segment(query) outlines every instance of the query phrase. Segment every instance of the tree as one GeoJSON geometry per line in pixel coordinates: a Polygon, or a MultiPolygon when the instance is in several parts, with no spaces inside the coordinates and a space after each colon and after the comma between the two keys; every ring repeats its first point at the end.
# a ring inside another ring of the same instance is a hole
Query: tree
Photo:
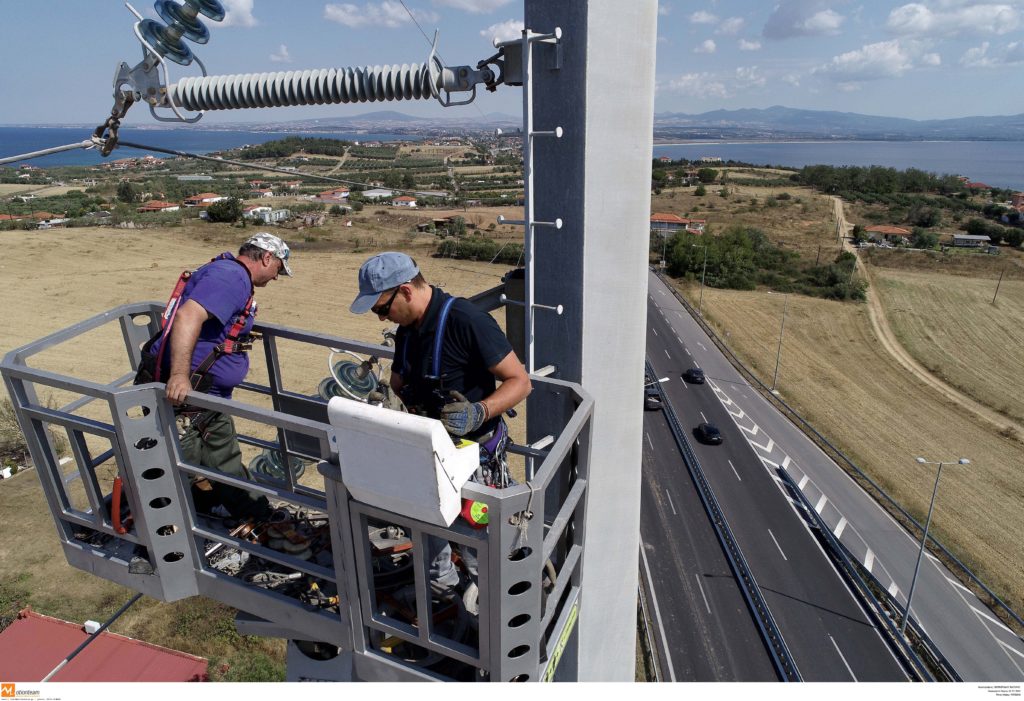
{"type": "Polygon", "coordinates": [[[932,249],[938,244],[938,235],[919,227],[913,229],[911,240],[911,244],[914,248],[925,249],[932,249]]]}
{"type": "Polygon", "coordinates": [[[1005,231],[1004,242],[1008,245],[1014,247],[1019,247],[1024,240],[1024,230],[1018,229],[1009,229],[1005,231]]]}
{"type": "Polygon", "coordinates": [[[853,242],[856,244],[860,244],[867,241],[867,236],[863,226],[857,223],[853,228],[852,235],[853,242]]]}
{"type": "Polygon", "coordinates": [[[702,197],[706,195],[706,189],[703,184],[698,185],[694,192],[696,196],[702,197]]]}
{"type": "Polygon", "coordinates": [[[234,197],[212,203],[206,210],[209,221],[214,222],[232,223],[238,221],[242,216],[242,201],[234,197]]]}
{"type": "Polygon", "coordinates": [[[718,171],[711,168],[702,168],[697,171],[698,178],[701,183],[712,183],[718,178],[718,171]]]}
{"type": "Polygon", "coordinates": [[[138,192],[134,185],[129,180],[122,180],[117,187],[117,199],[122,202],[129,203],[137,202],[138,198],[138,192]]]}

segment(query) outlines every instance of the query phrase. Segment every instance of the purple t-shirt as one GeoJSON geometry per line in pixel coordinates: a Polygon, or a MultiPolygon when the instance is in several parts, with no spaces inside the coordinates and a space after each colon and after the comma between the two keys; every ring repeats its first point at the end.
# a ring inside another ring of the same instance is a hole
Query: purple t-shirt
{"type": "MultiPolygon", "coordinates": [[[[182,294],[180,305],[191,299],[199,304],[212,316],[202,325],[191,362],[191,372],[195,370],[207,357],[215,347],[224,341],[229,330],[243,310],[253,291],[251,277],[243,265],[230,258],[216,260],[202,267],[191,275],[182,294]]],[[[248,353],[232,353],[221,356],[210,368],[208,375],[212,380],[212,385],[207,393],[229,399],[234,388],[244,380],[249,368],[248,353]]],[[[240,336],[249,333],[253,328],[256,306],[254,302],[251,314],[242,329],[240,336]]],[[[169,355],[164,357],[164,367],[169,367],[169,355]]]]}

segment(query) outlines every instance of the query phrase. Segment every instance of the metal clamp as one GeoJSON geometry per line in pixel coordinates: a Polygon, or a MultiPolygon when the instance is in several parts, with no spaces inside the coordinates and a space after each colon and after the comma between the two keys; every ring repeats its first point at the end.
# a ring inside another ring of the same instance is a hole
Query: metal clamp
{"type": "MultiPolygon", "coordinates": [[[[560,230],[563,226],[563,220],[560,218],[556,218],[555,220],[550,222],[538,221],[533,221],[531,226],[538,227],[550,227],[560,230]]],[[[523,226],[527,223],[523,220],[511,220],[507,219],[502,215],[497,216],[497,221],[499,224],[503,224],[523,226]]]]}
{"type": "MultiPolygon", "coordinates": [[[[565,308],[561,304],[554,306],[535,303],[529,306],[534,309],[541,309],[555,312],[559,316],[563,314],[565,308]]],[[[509,298],[505,294],[501,294],[499,300],[504,304],[512,304],[512,305],[525,307],[526,303],[522,301],[509,298]]]]}

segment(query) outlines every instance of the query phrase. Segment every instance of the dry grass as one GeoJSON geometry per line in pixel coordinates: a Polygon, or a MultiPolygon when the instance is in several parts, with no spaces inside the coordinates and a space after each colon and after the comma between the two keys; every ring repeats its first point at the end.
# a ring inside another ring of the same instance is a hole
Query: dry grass
{"type": "MultiPolygon", "coordinates": [[[[0,307],[0,327],[6,330],[0,342],[0,354],[123,303],[164,299],[182,269],[200,265],[222,250],[235,250],[242,239],[253,232],[220,225],[194,224],[166,230],[69,229],[7,234],[0,269],[5,279],[0,307]]],[[[0,517],[10,533],[0,546],[0,619],[4,620],[26,604],[43,613],[77,621],[104,620],[132,595],[127,590],[67,566],[53,531],[53,522],[36,476],[29,471],[0,483],[0,517]]],[[[384,325],[371,315],[355,316],[346,310],[357,290],[356,271],[370,253],[364,240],[361,252],[354,252],[349,229],[280,232],[293,246],[294,278],[278,280],[259,292],[259,320],[379,343],[384,325]],[[315,233],[317,241],[304,242],[301,235],[315,233]]],[[[255,680],[282,678],[284,649],[282,641],[246,639],[234,633],[232,609],[200,598],[166,605],[145,598],[114,626],[114,631],[210,658],[214,678],[235,679],[240,675],[255,680]]],[[[454,294],[467,295],[495,286],[506,269],[488,264],[430,258],[435,239],[407,247],[403,231],[376,222],[375,243],[410,251],[428,279],[454,294]]],[[[127,371],[116,328],[90,334],[72,349],[43,354],[32,365],[106,383],[127,371]]],[[[287,387],[311,393],[326,374],[327,354],[281,344],[287,387]]],[[[253,353],[252,379],[265,382],[266,372],[261,353],[253,353]]],[[[522,418],[513,425],[513,435],[523,435],[522,418]]],[[[104,475],[100,483],[108,490],[113,475],[104,475]]]]}
{"type": "MultiPolygon", "coordinates": [[[[778,386],[784,398],[917,518],[924,520],[935,474],[914,464],[913,457],[921,454],[933,459],[965,456],[973,460],[970,468],[950,469],[944,477],[933,519],[937,537],[1015,609],[1024,608],[1024,542],[1020,538],[1020,513],[1024,490],[1019,467],[1024,464],[1024,447],[1019,440],[999,434],[950,403],[911,376],[878,346],[863,306],[790,296],[778,386]]],[[[704,310],[729,344],[760,377],[771,379],[783,302],[781,295],[704,289],[704,310]]],[[[1020,374],[1012,381],[1021,395],[1020,374]]]]}
{"type": "Polygon", "coordinates": [[[995,280],[952,276],[941,274],[877,269],[872,275],[891,326],[900,342],[910,354],[935,375],[976,400],[1017,421],[1024,420],[1020,359],[1024,341],[1024,280],[1005,280],[1001,283],[997,304],[992,304],[995,280]]]}
{"type": "Polygon", "coordinates": [[[0,197],[6,197],[16,194],[20,194],[34,191],[40,188],[40,185],[18,184],[0,184],[0,197]]]}
{"type": "Polygon", "coordinates": [[[839,244],[836,240],[834,226],[831,221],[832,205],[829,198],[818,194],[809,188],[793,187],[775,188],[727,185],[730,195],[726,198],[720,197],[721,184],[705,185],[707,194],[701,198],[694,194],[695,188],[672,188],[652,197],[652,212],[673,213],[683,217],[705,219],[714,232],[720,232],[733,225],[751,226],[763,230],[773,242],[813,260],[820,245],[822,261],[831,261],[839,252],[839,244]],[[784,200],[773,199],[783,193],[788,193],[792,199],[784,200]],[[765,205],[770,198],[778,205],[773,207],[765,205]]]}

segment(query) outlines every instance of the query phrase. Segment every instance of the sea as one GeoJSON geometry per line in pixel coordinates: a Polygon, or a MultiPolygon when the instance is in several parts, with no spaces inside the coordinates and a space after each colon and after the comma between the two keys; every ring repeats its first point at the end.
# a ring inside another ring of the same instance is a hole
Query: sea
{"type": "Polygon", "coordinates": [[[654,157],[696,160],[705,157],[739,161],[759,165],[776,165],[798,168],[809,165],[852,166],[883,166],[902,170],[914,168],[940,175],[948,174],[965,176],[971,180],[995,187],[1024,190],[1024,141],[829,141],[815,142],[799,141],[793,142],[705,142],[654,145],[654,157]]]}
{"type": "MultiPolygon", "coordinates": [[[[124,127],[119,132],[119,139],[130,142],[202,155],[248,145],[254,145],[288,137],[306,137],[329,138],[363,142],[376,141],[415,140],[415,137],[361,132],[316,132],[244,131],[195,129],[135,129],[124,127]]],[[[22,154],[80,142],[91,137],[93,131],[87,128],[49,127],[0,127],[0,158],[22,154]]],[[[163,154],[119,146],[107,160],[95,150],[78,149],[33,159],[25,162],[41,167],[96,165],[108,160],[148,155],[167,157],[163,154]]],[[[16,168],[21,163],[9,164],[16,168]]]]}
{"type": "MultiPolygon", "coordinates": [[[[857,166],[877,165],[899,169],[916,168],[939,175],[948,174],[958,175],[995,187],[1024,190],[1024,141],[820,141],[716,142],[655,143],[653,157],[696,160],[705,157],[739,161],[759,165],[774,165],[798,168],[808,165],[857,166]]],[[[126,126],[119,134],[125,141],[202,154],[294,136],[333,138],[357,141],[381,141],[410,140],[410,136],[381,133],[349,132],[298,132],[192,129],[133,129],[126,126]]],[[[90,129],[62,127],[0,127],[0,158],[83,141],[91,135],[90,129]]],[[[35,159],[30,162],[40,167],[97,165],[105,160],[97,151],[80,149],[35,159]]],[[[147,155],[145,151],[119,147],[110,158],[147,155]]]]}

